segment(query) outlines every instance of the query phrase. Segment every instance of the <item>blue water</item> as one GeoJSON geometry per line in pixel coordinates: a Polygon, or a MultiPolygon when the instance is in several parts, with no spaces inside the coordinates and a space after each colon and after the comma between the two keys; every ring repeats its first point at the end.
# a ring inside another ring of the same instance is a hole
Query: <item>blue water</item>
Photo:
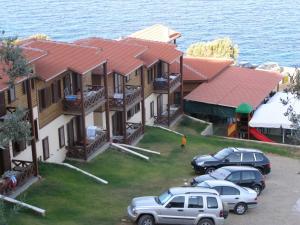
{"type": "Polygon", "coordinates": [[[300,0],[170,0],[67,0],[0,0],[1,5],[0,12],[0,29],[5,30],[7,34],[25,37],[35,33],[44,33],[57,40],[70,41],[89,36],[100,36],[106,38],[116,38],[127,35],[137,30],[156,23],[162,23],[182,32],[183,37],[179,41],[179,46],[183,51],[193,42],[210,40],[219,37],[227,36],[233,39],[240,47],[240,61],[248,61],[254,63],[259,63],[267,61],[276,61],[282,65],[289,66],[300,63],[300,0]]]}

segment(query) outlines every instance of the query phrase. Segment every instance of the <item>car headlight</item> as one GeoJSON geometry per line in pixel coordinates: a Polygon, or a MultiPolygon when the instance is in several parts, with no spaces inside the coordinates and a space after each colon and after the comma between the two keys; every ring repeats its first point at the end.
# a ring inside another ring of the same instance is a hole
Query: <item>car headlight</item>
{"type": "Polygon", "coordinates": [[[203,166],[204,164],[203,160],[202,162],[197,162],[198,167],[199,166],[203,166]]]}
{"type": "Polygon", "coordinates": [[[135,215],[137,215],[137,211],[135,207],[132,208],[132,213],[135,215]]]}

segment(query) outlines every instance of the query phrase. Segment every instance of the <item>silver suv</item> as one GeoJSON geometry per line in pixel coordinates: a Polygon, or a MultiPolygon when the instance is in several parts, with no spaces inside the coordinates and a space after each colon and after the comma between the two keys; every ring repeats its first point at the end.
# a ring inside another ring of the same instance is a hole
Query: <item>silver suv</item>
{"type": "Polygon", "coordinates": [[[182,224],[205,225],[224,225],[224,220],[228,215],[228,211],[223,204],[217,191],[212,189],[196,187],[177,187],[175,188],[171,188],[157,197],[151,196],[134,198],[128,208],[128,215],[131,220],[139,225],[169,224],[182,224]]]}

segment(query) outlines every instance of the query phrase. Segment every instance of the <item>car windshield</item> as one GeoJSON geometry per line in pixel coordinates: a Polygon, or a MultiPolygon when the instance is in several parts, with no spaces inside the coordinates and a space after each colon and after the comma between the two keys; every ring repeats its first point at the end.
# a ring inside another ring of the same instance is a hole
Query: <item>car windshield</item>
{"type": "Polygon", "coordinates": [[[210,187],[205,181],[197,185],[199,187],[211,188],[210,187]]]}
{"type": "Polygon", "coordinates": [[[220,151],[214,154],[213,157],[214,157],[220,160],[223,159],[231,153],[233,152],[233,149],[229,148],[224,148],[226,149],[223,149],[220,151]]]}
{"type": "Polygon", "coordinates": [[[163,205],[164,204],[173,196],[170,192],[169,190],[165,192],[160,195],[157,199],[158,199],[158,203],[163,205]]]}
{"type": "Polygon", "coordinates": [[[221,168],[220,168],[216,170],[211,173],[210,172],[210,176],[216,179],[220,180],[224,180],[230,173],[228,170],[221,168]]]}

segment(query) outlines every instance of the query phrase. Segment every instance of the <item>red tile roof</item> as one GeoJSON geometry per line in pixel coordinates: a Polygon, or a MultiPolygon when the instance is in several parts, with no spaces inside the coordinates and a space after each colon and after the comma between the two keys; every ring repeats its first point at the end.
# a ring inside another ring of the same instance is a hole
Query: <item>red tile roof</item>
{"type": "MultiPolygon", "coordinates": [[[[183,80],[186,81],[206,81],[210,80],[220,73],[223,70],[229,66],[233,63],[233,61],[228,59],[206,58],[202,58],[184,57],[183,62],[183,80]]],[[[179,61],[175,61],[171,66],[171,71],[174,72],[178,72],[179,65],[179,61]]]]}
{"type": "Polygon", "coordinates": [[[61,42],[50,41],[44,40],[28,40],[22,44],[22,47],[26,47],[39,49],[48,53],[45,56],[35,61],[34,66],[35,64],[36,73],[38,77],[46,81],[50,80],[54,78],[67,70],[71,70],[80,74],[83,74],[94,69],[104,63],[106,60],[101,50],[102,49],[91,47],[83,47],[78,45],[61,42]]]}
{"type": "MultiPolygon", "coordinates": [[[[35,49],[27,48],[22,48],[22,52],[23,54],[26,58],[28,62],[28,63],[32,63],[38,59],[44,56],[45,56],[46,53],[43,51],[35,49]]],[[[3,71],[4,69],[4,64],[2,63],[0,63],[0,91],[3,91],[7,89],[8,87],[9,78],[7,74],[3,71]]],[[[27,77],[18,77],[15,82],[16,83],[22,82],[23,81],[27,79],[27,77]]]]}
{"type": "Polygon", "coordinates": [[[176,49],[176,45],[172,44],[164,43],[155,41],[151,41],[134,38],[126,38],[120,41],[124,42],[137,45],[146,47],[147,49],[139,58],[144,61],[145,65],[149,67],[155,63],[160,60],[170,64],[174,63],[183,53],[180,51],[176,49]]]}
{"type": "Polygon", "coordinates": [[[137,38],[154,41],[158,41],[168,43],[182,36],[181,35],[180,33],[165,26],[160,24],[156,24],[156,25],[151,26],[144,29],[136,32],[128,36],[130,37],[137,38]]]}
{"type": "Polygon", "coordinates": [[[89,38],[85,39],[79,40],[74,43],[84,46],[91,46],[101,48],[103,51],[103,53],[108,60],[108,74],[114,71],[122,75],[126,75],[132,72],[143,65],[143,61],[137,58],[140,55],[145,52],[146,48],[141,46],[138,46],[121,42],[120,41],[110,40],[99,38],[89,38]]]}
{"type": "Polygon", "coordinates": [[[205,103],[210,104],[226,106],[235,108],[242,103],[245,102],[249,104],[254,108],[257,108],[261,103],[276,86],[280,81],[283,77],[278,73],[274,72],[262,71],[238,67],[234,66],[231,66],[223,72],[210,82],[201,84],[198,87],[185,97],[185,101],[186,100],[205,103]]]}

